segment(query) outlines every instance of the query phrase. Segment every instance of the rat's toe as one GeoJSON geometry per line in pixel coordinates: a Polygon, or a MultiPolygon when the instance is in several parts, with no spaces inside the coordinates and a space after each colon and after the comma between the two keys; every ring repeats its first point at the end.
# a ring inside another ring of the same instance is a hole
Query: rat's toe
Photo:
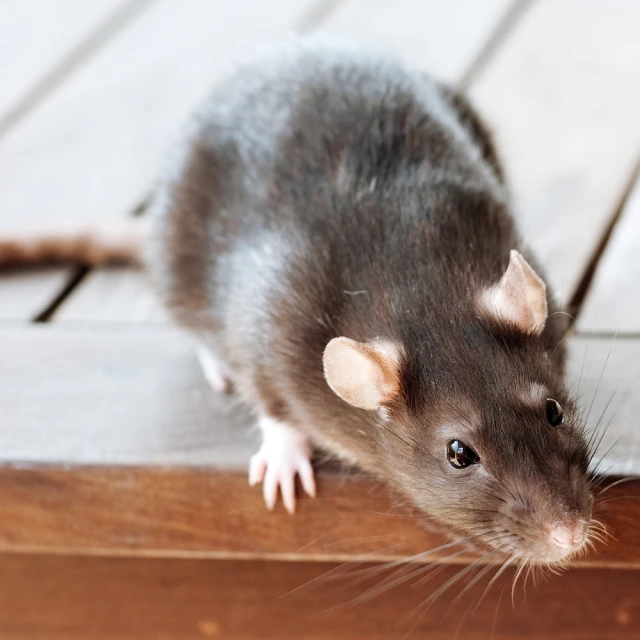
{"type": "Polygon", "coordinates": [[[276,471],[268,466],[263,482],[263,495],[265,504],[269,510],[273,510],[277,501],[278,491],[278,476],[276,471]]]}
{"type": "Polygon", "coordinates": [[[312,498],[316,496],[316,490],[314,470],[309,458],[302,458],[298,467],[298,473],[303,487],[308,496],[312,498]]]}
{"type": "Polygon", "coordinates": [[[249,482],[250,486],[254,486],[263,481],[267,467],[267,461],[262,452],[257,452],[251,459],[249,469],[249,482]]]}
{"type": "Polygon", "coordinates": [[[295,513],[296,502],[295,487],[295,470],[291,469],[281,475],[280,482],[280,489],[284,506],[287,511],[292,515],[295,513]]]}

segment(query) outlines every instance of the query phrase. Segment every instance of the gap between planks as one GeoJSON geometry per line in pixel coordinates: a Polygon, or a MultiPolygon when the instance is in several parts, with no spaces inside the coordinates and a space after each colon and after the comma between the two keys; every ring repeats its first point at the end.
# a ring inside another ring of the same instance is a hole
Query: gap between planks
{"type": "Polygon", "coordinates": [[[536,0],[518,0],[509,6],[493,32],[486,41],[485,45],[479,52],[457,84],[458,89],[465,93],[473,81],[487,67],[491,60],[497,53],[505,41],[514,30],[523,18],[526,12],[536,0]]]}
{"type": "Polygon", "coordinates": [[[600,243],[596,247],[591,258],[586,265],[575,292],[568,305],[567,310],[571,317],[570,327],[578,322],[583,305],[589,293],[590,288],[599,265],[609,245],[614,232],[623,215],[626,206],[640,179],[640,158],[639,158],[619,201],[614,208],[608,225],[603,231],[600,243]]]}

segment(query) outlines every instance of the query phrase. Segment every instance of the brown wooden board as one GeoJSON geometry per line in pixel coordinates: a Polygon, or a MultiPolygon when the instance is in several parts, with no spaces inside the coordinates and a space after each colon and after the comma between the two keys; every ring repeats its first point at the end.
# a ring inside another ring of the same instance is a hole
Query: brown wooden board
{"type": "Polygon", "coordinates": [[[640,335],[640,181],[631,193],[599,263],[581,310],[577,325],[579,331],[586,332],[631,334],[640,335]]]}
{"type": "MultiPolygon", "coordinates": [[[[423,553],[417,560],[422,564],[440,560],[448,564],[460,564],[479,557],[477,551],[457,544],[401,504],[385,487],[361,474],[332,469],[320,470],[318,498],[300,500],[295,517],[288,514],[280,504],[273,513],[265,508],[259,488],[248,487],[244,470],[148,466],[11,465],[0,468],[0,552],[30,552],[75,555],[258,559],[335,562],[398,561],[423,553]]],[[[608,541],[574,562],[580,567],[601,567],[640,570],[640,533],[636,525],[640,518],[640,479],[613,485],[596,498],[595,517],[607,527],[608,541]]]]}
{"type": "Polygon", "coordinates": [[[429,608],[421,604],[459,570],[448,566],[424,584],[413,587],[414,579],[395,587],[371,601],[353,605],[353,601],[385,578],[377,573],[312,582],[335,567],[329,564],[267,562],[115,559],[6,555],[0,557],[0,637],[7,640],[200,640],[204,638],[296,640],[392,640],[423,638],[434,640],[514,640],[628,640],[640,636],[640,571],[576,570],[549,579],[534,589],[529,583],[525,598],[519,582],[513,607],[511,600],[512,571],[507,571],[495,583],[476,609],[491,574],[485,576],[456,602],[466,583],[454,585],[429,608]]]}
{"type": "MultiPolygon", "coordinates": [[[[484,46],[493,38],[503,16],[516,4],[515,0],[458,0],[436,3],[421,0],[381,1],[358,0],[344,3],[334,9],[319,29],[326,37],[351,39],[398,54],[414,67],[427,70],[456,83],[473,66],[484,46]]],[[[55,320],[122,322],[162,322],[167,320],[151,294],[143,274],[137,271],[122,269],[100,269],[89,276],[72,294],[54,316],[55,320]]]]}

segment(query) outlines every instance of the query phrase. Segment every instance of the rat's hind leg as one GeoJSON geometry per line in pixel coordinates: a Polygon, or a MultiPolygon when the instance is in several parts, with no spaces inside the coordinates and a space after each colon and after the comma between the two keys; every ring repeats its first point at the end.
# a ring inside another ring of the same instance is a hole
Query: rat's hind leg
{"type": "Polygon", "coordinates": [[[276,503],[279,487],[285,507],[290,514],[295,513],[295,475],[299,476],[305,492],[311,497],[315,497],[315,481],[313,468],[311,462],[312,452],[308,438],[293,428],[284,423],[267,416],[262,416],[259,422],[263,435],[263,443],[259,451],[251,458],[249,473],[249,484],[253,485],[263,482],[263,496],[268,509],[273,509],[276,503]]]}
{"type": "Polygon", "coordinates": [[[217,357],[210,347],[204,344],[200,344],[197,349],[198,359],[205,377],[212,388],[219,393],[227,393],[231,391],[233,384],[230,368],[221,359],[217,357]]]}

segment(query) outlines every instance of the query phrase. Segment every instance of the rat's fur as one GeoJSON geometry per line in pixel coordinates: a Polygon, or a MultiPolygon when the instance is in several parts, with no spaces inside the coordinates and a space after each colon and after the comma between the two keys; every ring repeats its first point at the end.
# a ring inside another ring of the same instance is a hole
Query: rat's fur
{"type": "Polygon", "coordinates": [[[466,100],[437,82],[384,58],[341,48],[296,44],[241,67],[218,87],[193,122],[180,153],[162,182],[152,210],[154,225],[151,265],[160,294],[177,322],[199,337],[232,372],[237,391],[255,410],[301,430],[319,446],[383,478],[429,516],[453,531],[484,535],[485,543],[540,561],[555,559],[544,540],[546,528],[559,521],[589,520],[591,500],[586,476],[587,446],[563,381],[565,320],[548,297],[550,315],[542,335],[528,335],[484,312],[477,302],[482,293],[498,282],[508,266],[510,250],[517,249],[536,265],[517,235],[500,164],[488,132],[466,100]],[[382,414],[351,407],[332,392],[323,377],[322,357],[326,344],[337,335],[364,342],[380,339],[397,345],[400,356],[400,392],[382,414]],[[459,436],[479,453],[483,464],[457,471],[446,462],[446,442],[459,436]],[[565,410],[565,424],[553,429],[545,418],[545,397],[556,398],[565,410]],[[531,397],[530,388],[544,388],[544,397],[531,397]]]}

